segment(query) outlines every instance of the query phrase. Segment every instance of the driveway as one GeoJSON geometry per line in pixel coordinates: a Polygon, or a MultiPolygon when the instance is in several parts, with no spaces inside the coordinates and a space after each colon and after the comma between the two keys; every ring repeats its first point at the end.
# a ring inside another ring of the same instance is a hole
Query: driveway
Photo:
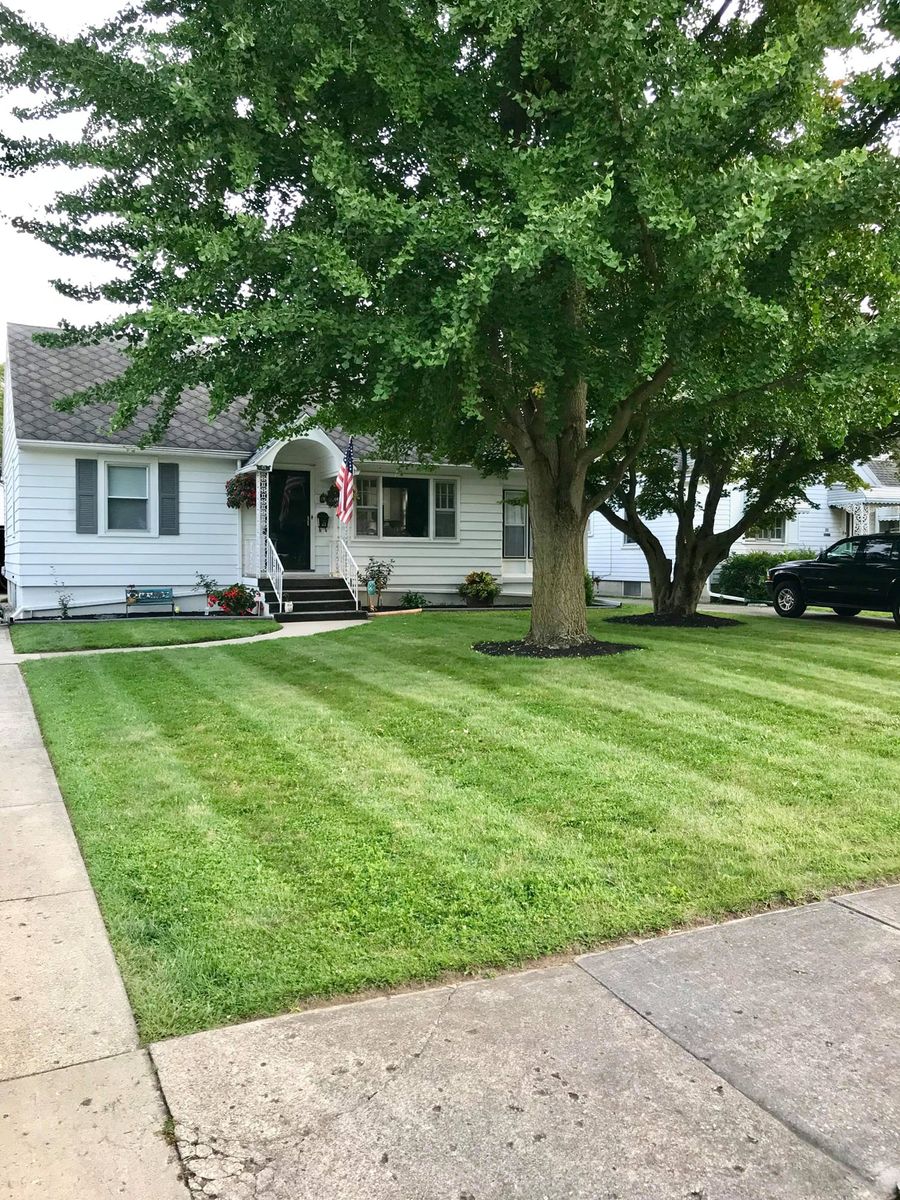
{"type": "Polygon", "coordinates": [[[192,1192],[231,1200],[507,1200],[840,1200],[895,1196],[900,1171],[900,886],[624,946],[539,970],[302,1013],[170,1040],[150,1048],[169,1104],[192,1192]]]}

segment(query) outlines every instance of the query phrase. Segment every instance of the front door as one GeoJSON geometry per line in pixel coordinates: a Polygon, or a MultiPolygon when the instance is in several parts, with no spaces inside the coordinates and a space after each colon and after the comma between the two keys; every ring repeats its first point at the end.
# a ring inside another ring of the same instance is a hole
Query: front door
{"type": "Polygon", "coordinates": [[[309,570],[311,565],[310,555],[311,537],[310,471],[276,470],[271,471],[269,487],[269,536],[281,560],[285,570],[309,570]]]}

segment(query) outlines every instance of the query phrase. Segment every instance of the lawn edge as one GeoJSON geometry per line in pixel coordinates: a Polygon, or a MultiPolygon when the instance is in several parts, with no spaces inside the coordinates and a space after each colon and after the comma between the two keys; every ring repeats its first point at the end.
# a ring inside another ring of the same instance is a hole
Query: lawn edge
{"type": "Polygon", "coordinates": [[[313,995],[280,1012],[256,1014],[186,1032],[166,1034],[145,1038],[135,1015],[141,1047],[151,1052],[153,1046],[178,1039],[195,1037],[219,1030],[277,1020],[302,1014],[425,992],[565,965],[573,965],[586,956],[740,922],[768,914],[797,909],[880,888],[900,885],[900,871],[871,880],[864,877],[849,884],[809,890],[797,898],[779,897],[752,903],[744,909],[728,910],[716,915],[700,915],[666,927],[579,944],[548,954],[492,966],[487,964],[467,970],[450,970],[392,985],[364,987],[354,991],[313,995]]]}
{"type": "MultiPolygon", "coordinates": [[[[48,655],[61,656],[103,653],[126,652],[140,650],[172,650],[226,643],[245,643],[260,637],[267,637],[281,630],[285,627],[275,618],[254,618],[260,620],[270,620],[273,627],[245,635],[217,637],[209,637],[181,643],[133,643],[124,645],[97,647],[63,648],[20,651],[15,648],[12,631],[10,629],[10,638],[14,654],[20,659],[34,659],[48,655]]],[[[197,620],[204,619],[198,616],[197,620]]]]}

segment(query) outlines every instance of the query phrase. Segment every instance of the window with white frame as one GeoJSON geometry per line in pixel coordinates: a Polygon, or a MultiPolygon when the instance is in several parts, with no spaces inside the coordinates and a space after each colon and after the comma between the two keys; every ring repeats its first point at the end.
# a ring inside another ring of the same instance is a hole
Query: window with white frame
{"type": "Polygon", "coordinates": [[[779,542],[785,542],[785,518],[778,518],[769,525],[752,527],[747,532],[745,537],[749,540],[779,542]]]}
{"type": "Polygon", "coordinates": [[[502,553],[504,558],[518,558],[523,559],[532,557],[531,535],[527,499],[527,494],[524,490],[503,489],[503,542],[502,553]]]}
{"type": "Polygon", "coordinates": [[[108,463],[106,468],[107,496],[107,529],[111,531],[149,531],[149,467],[144,465],[120,465],[108,463]]]}
{"type": "Polygon", "coordinates": [[[418,477],[360,476],[356,480],[356,537],[390,538],[455,539],[458,535],[458,481],[418,477]]]}
{"type": "Polygon", "coordinates": [[[429,534],[429,480],[415,477],[396,477],[384,476],[381,481],[382,495],[381,509],[382,538],[427,538],[429,534]]]}
{"type": "Polygon", "coordinates": [[[439,539],[453,539],[457,537],[457,488],[455,480],[434,480],[434,538],[439,539]]]}
{"type": "Polygon", "coordinates": [[[634,538],[628,533],[623,533],[623,544],[626,546],[635,546],[638,544],[634,538]]]}
{"type": "Polygon", "coordinates": [[[358,537],[379,537],[378,511],[378,478],[361,476],[355,480],[356,502],[356,533],[358,537]]]}

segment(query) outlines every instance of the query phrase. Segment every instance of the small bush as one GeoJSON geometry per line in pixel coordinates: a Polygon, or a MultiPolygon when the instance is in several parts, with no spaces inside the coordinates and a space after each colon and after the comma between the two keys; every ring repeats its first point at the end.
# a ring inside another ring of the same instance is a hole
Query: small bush
{"type": "Polygon", "coordinates": [[[400,599],[400,608],[405,609],[414,609],[426,607],[427,603],[426,598],[420,593],[413,591],[406,591],[400,599]]]}
{"type": "Polygon", "coordinates": [[[815,558],[816,552],[810,549],[796,549],[775,553],[760,551],[745,553],[733,553],[723,562],[716,575],[712,590],[722,593],[741,597],[755,603],[761,603],[767,600],[765,583],[768,570],[782,562],[815,558]]]}
{"type": "Polygon", "coordinates": [[[371,558],[366,566],[360,569],[359,578],[359,584],[367,589],[370,582],[374,585],[377,602],[377,608],[381,608],[381,597],[383,592],[387,587],[395,565],[395,559],[381,560],[371,558]]]}
{"type": "Polygon", "coordinates": [[[236,583],[208,594],[206,605],[210,608],[218,607],[220,611],[232,616],[242,616],[254,613],[257,602],[257,592],[240,583],[236,583]]]}
{"type": "Polygon", "coordinates": [[[586,605],[589,606],[594,602],[594,580],[589,571],[584,570],[584,588],[586,605]]]}
{"type": "Polygon", "coordinates": [[[493,574],[488,571],[473,571],[468,574],[458,588],[459,595],[464,598],[484,602],[490,602],[501,592],[501,588],[493,574]]]}

